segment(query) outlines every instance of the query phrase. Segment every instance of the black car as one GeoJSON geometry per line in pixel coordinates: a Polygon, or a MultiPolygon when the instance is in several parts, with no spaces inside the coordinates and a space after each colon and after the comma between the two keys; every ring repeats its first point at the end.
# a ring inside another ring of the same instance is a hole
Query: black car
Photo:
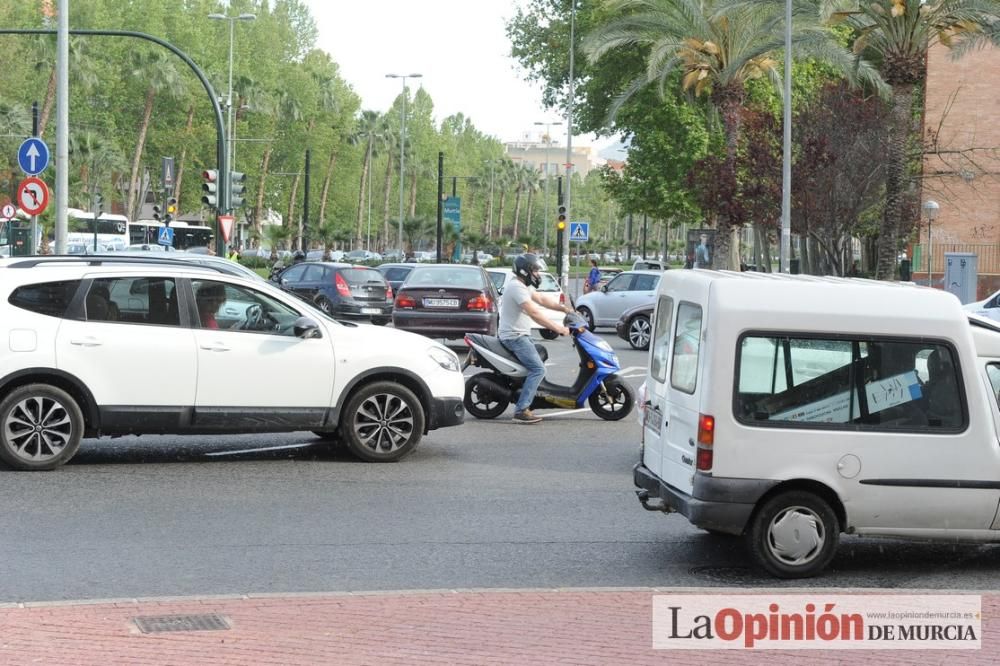
{"type": "Polygon", "coordinates": [[[449,265],[417,265],[397,292],[392,318],[395,328],[437,338],[462,339],[468,332],[496,335],[498,324],[498,292],[484,269],[479,266],[453,264],[449,265]]]}
{"type": "Polygon", "coordinates": [[[616,324],[616,331],[619,337],[627,341],[633,349],[644,351],[649,349],[652,330],[652,321],[654,310],[654,304],[646,304],[631,308],[623,312],[616,324]]]}
{"type": "Polygon", "coordinates": [[[384,325],[391,321],[393,306],[393,291],[380,272],[374,269],[350,264],[325,262],[302,262],[286,268],[277,279],[278,285],[284,290],[294,294],[314,304],[320,309],[335,318],[356,318],[367,319],[378,325],[384,325]]]}
{"type": "Polygon", "coordinates": [[[400,287],[415,267],[414,263],[386,263],[375,267],[384,277],[392,288],[394,293],[398,293],[400,287]]]}

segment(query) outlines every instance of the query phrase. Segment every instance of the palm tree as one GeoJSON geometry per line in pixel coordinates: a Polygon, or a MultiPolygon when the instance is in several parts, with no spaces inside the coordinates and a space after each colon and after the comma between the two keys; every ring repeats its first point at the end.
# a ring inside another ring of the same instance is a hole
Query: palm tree
{"type": "MultiPolygon", "coordinates": [[[[387,131],[383,137],[384,154],[386,158],[386,164],[383,195],[383,220],[384,236],[383,240],[386,248],[390,247],[390,238],[395,238],[390,232],[389,222],[390,220],[390,195],[392,186],[394,167],[393,169],[395,155],[399,155],[399,134],[387,131]]],[[[401,253],[403,248],[398,248],[401,253]]]]}
{"type": "Polygon", "coordinates": [[[337,240],[338,230],[334,223],[330,221],[321,220],[319,225],[313,229],[313,238],[321,244],[324,250],[322,261],[330,261],[331,257],[331,253],[337,240]]]}
{"type": "MultiPolygon", "coordinates": [[[[46,39],[36,42],[37,48],[34,69],[40,73],[48,71],[49,75],[46,93],[39,116],[38,133],[40,137],[44,135],[51,112],[56,99],[56,72],[54,41],[46,39]]],[[[95,68],[95,61],[88,56],[87,49],[87,42],[79,37],[70,37],[69,46],[69,70],[73,86],[78,89],[89,90],[96,86],[99,81],[95,68]]]]}
{"type": "Polygon", "coordinates": [[[479,263],[478,254],[479,251],[489,240],[481,233],[469,231],[461,233],[464,246],[472,249],[473,255],[472,262],[475,266],[479,263]]]}
{"type": "Polygon", "coordinates": [[[877,65],[882,77],[891,88],[888,166],[886,176],[886,194],[875,271],[877,279],[888,279],[894,275],[899,237],[909,234],[903,219],[904,201],[910,182],[907,166],[907,146],[912,134],[913,95],[926,78],[926,56],[931,44],[939,43],[959,55],[989,39],[1000,43],[1000,35],[995,29],[1000,18],[1000,4],[992,0],[871,0],[859,3],[826,0],[822,6],[823,16],[833,23],[842,23],[852,28],[856,38],[852,49],[877,65]]]}
{"type": "Polygon", "coordinates": [[[377,154],[377,146],[382,146],[382,139],[385,128],[384,124],[377,111],[366,110],[361,113],[355,132],[348,138],[352,145],[365,145],[365,150],[360,181],[356,221],[355,244],[361,248],[361,242],[365,204],[365,196],[366,186],[370,177],[370,169],[373,157],[377,154]]]}
{"type": "MultiPolygon", "coordinates": [[[[110,181],[112,173],[124,168],[125,160],[114,143],[101,134],[88,130],[81,132],[75,132],[70,136],[69,149],[69,156],[72,163],[79,168],[79,179],[80,189],[78,201],[84,208],[88,208],[95,192],[105,183],[110,181]]],[[[111,202],[107,201],[106,206],[110,207],[111,202]]]]}
{"type": "Polygon", "coordinates": [[[453,225],[445,223],[442,228],[442,263],[451,263],[455,257],[456,251],[460,249],[460,245],[462,241],[462,231],[453,225]]]}
{"type": "Polygon", "coordinates": [[[269,243],[271,250],[270,260],[273,262],[278,259],[278,249],[286,249],[284,245],[292,239],[294,231],[292,227],[278,224],[272,224],[265,227],[263,235],[269,243]]]}
{"type": "MultiPolygon", "coordinates": [[[[634,80],[612,104],[609,113],[611,122],[621,106],[643,87],[654,82],[663,87],[672,73],[680,71],[683,89],[697,96],[706,95],[721,117],[725,139],[725,158],[720,179],[736,183],[736,158],[741,136],[742,109],[746,100],[748,80],[765,77],[780,94],[781,78],[777,56],[784,47],[784,0],[608,0],[611,20],[598,26],[584,38],[583,49],[592,63],[612,51],[640,46],[647,49],[645,74],[634,80]]],[[[830,63],[852,79],[885,88],[874,69],[834,42],[830,33],[813,22],[801,21],[794,26],[793,42],[796,52],[808,54],[830,63]]],[[[714,248],[722,266],[734,266],[730,243],[732,227],[742,221],[720,215],[714,248]]]]}
{"type": "Polygon", "coordinates": [[[130,75],[146,85],[145,102],[131,167],[130,187],[126,204],[126,215],[133,219],[138,217],[140,180],[139,175],[146,138],[151,119],[155,99],[158,94],[165,94],[169,97],[174,97],[181,88],[182,81],[173,58],[158,50],[147,52],[139,58],[139,64],[130,75]]]}
{"type": "Polygon", "coordinates": [[[403,225],[403,234],[406,245],[406,256],[412,256],[416,242],[424,238],[431,231],[431,226],[428,220],[421,216],[404,219],[403,225]]]}
{"type": "Polygon", "coordinates": [[[503,232],[503,217],[505,206],[505,202],[507,191],[514,179],[514,165],[511,160],[505,159],[496,167],[494,175],[494,188],[499,191],[498,210],[496,221],[495,236],[498,240],[502,240],[503,232]]]}
{"type": "Polygon", "coordinates": [[[522,196],[524,192],[529,191],[537,180],[537,173],[534,168],[522,164],[514,165],[511,173],[512,177],[512,183],[515,188],[515,203],[512,236],[516,238],[518,236],[520,215],[521,211],[522,196]]]}

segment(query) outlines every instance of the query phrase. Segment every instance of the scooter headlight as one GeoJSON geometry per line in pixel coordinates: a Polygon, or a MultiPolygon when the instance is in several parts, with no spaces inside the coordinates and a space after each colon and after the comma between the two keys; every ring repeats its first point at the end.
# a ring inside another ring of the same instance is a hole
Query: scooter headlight
{"type": "Polygon", "coordinates": [[[428,349],[428,356],[444,369],[450,371],[461,372],[460,364],[457,355],[450,350],[442,346],[435,346],[428,349]]]}

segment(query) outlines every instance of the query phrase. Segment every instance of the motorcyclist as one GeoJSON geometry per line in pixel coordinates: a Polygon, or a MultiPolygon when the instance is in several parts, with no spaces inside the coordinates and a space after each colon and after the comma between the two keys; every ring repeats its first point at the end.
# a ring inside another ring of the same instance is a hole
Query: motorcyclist
{"type": "Polygon", "coordinates": [[[556,300],[535,290],[541,282],[539,271],[543,268],[538,256],[529,253],[515,256],[513,272],[516,278],[506,288],[501,303],[498,336],[501,342],[521,363],[529,371],[517,400],[513,419],[517,423],[536,423],[542,420],[529,409],[545,373],[544,365],[531,338],[531,320],[561,335],[569,335],[569,330],[565,326],[552,322],[543,314],[542,307],[568,313],[573,311],[571,307],[562,305],[556,300]]]}

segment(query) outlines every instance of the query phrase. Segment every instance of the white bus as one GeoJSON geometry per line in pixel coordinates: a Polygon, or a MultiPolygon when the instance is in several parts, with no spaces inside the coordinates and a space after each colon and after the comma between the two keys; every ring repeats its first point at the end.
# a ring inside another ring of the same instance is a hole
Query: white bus
{"type": "Polygon", "coordinates": [[[127,216],[107,213],[100,214],[95,220],[94,214],[78,209],[68,208],[68,224],[67,245],[81,245],[91,247],[95,245],[109,251],[124,251],[129,244],[128,221],[127,216]]]}
{"type": "MultiPolygon", "coordinates": [[[[214,237],[214,232],[211,227],[191,224],[187,222],[174,220],[169,227],[174,230],[174,236],[173,247],[177,250],[187,250],[197,247],[207,247],[211,245],[214,237]]],[[[129,223],[129,244],[156,244],[160,230],[164,226],[163,222],[148,219],[129,223]]]]}

